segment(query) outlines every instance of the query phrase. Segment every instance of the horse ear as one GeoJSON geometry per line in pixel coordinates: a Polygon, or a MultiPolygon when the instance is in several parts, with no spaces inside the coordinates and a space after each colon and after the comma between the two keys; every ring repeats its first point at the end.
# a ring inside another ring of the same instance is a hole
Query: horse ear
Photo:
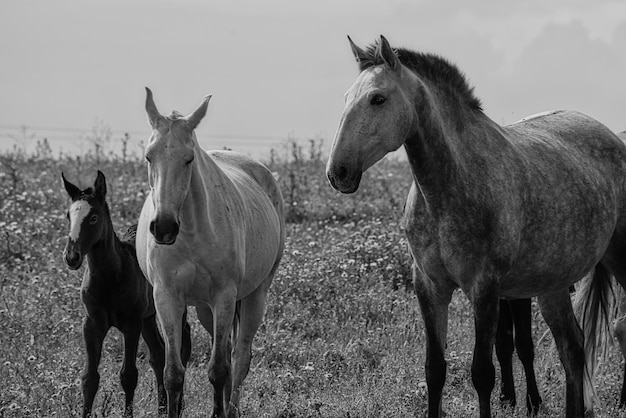
{"type": "Polygon", "coordinates": [[[94,188],[96,197],[97,197],[103,201],[105,201],[106,193],[106,180],[104,175],[99,169],[97,172],[97,177],[94,184],[94,188]]]}
{"type": "Polygon", "coordinates": [[[194,130],[206,114],[208,107],[209,102],[212,96],[208,94],[203,100],[199,106],[189,115],[185,117],[186,123],[187,121],[187,126],[189,130],[194,130]]]}
{"type": "Polygon", "coordinates": [[[377,54],[381,57],[388,66],[395,70],[400,68],[400,63],[399,59],[387,40],[383,35],[380,35],[380,40],[378,44],[377,54]]]}
{"type": "Polygon", "coordinates": [[[350,44],[350,46],[357,63],[359,64],[359,68],[362,72],[367,63],[371,61],[371,59],[369,56],[366,51],[365,51],[354,43],[350,37],[351,36],[347,36],[350,44]]]}
{"type": "Polygon", "coordinates": [[[78,187],[73,184],[66,179],[63,172],[62,173],[62,178],[65,189],[68,194],[72,200],[74,200],[80,195],[81,191],[78,187]]]}
{"type": "Polygon", "coordinates": [[[153,95],[151,91],[148,87],[145,87],[146,91],[146,97],[145,108],[148,116],[148,120],[150,124],[153,129],[157,129],[159,122],[162,118],[154,102],[153,95]]]}

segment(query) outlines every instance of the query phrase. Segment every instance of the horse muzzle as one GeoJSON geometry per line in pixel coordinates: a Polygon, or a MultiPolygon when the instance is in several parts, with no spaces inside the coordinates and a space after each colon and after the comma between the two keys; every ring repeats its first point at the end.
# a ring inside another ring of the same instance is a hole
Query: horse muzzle
{"type": "Polygon", "coordinates": [[[64,251],[64,259],[67,266],[72,270],[76,270],[80,268],[82,264],[83,259],[82,254],[78,251],[66,248],[64,251]]]}
{"type": "Polygon", "coordinates": [[[361,170],[350,170],[342,165],[337,166],[328,166],[326,173],[327,177],[332,187],[342,193],[348,194],[356,192],[359,187],[362,174],[361,170]]]}
{"type": "Polygon", "coordinates": [[[173,216],[165,214],[158,214],[150,223],[149,229],[157,244],[166,245],[171,245],[175,243],[179,230],[179,224],[173,216]]]}

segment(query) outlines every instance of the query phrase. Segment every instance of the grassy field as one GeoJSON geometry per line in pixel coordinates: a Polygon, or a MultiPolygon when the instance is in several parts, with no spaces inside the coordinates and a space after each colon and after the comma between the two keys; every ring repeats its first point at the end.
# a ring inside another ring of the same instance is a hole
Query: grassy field
{"type": "MultiPolygon", "coordinates": [[[[427,407],[423,365],[425,354],[422,321],[410,281],[408,248],[399,221],[411,178],[406,162],[385,160],[365,173],[359,193],[346,196],[332,190],[324,177],[324,158],[313,141],[310,148],[293,144],[265,159],[272,170],[278,172],[287,207],[288,235],[284,257],[272,287],[265,320],[254,342],[252,367],[246,381],[241,405],[244,417],[422,417],[427,407]]],[[[61,258],[67,232],[65,213],[69,202],[59,177],[62,169],[70,180],[83,186],[92,185],[97,168],[106,174],[114,226],[118,232],[135,223],[147,191],[146,169],[139,159],[90,153],[81,157],[55,157],[40,149],[35,153],[11,152],[0,156],[0,368],[0,417],[79,417],[81,405],[80,378],[84,355],[81,333],[83,310],[78,293],[83,270],[71,272],[61,258]]],[[[477,416],[477,399],[469,377],[473,343],[472,311],[465,297],[457,291],[451,305],[447,354],[448,370],[443,409],[452,417],[477,416]]],[[[209,338],[191,310],[193,350],[185,381],[186,417],[206,416],[211,409],[211,387],[207,377],[209,338]]],[[[112,330],[106,340],[100,371],[101,385],[95,404],[95,416],[120,416],[124,398],[118,378],[122,349],[120,333],[112,330]]],[[[564,416],[564,374],[549,334],[537,346],[536,371],[545,407],[541,417],[564,416]]],[[[599,400],[596,417],[625,416],[617,409],[623,360],[614,346],[596,381],[599,400]]],[[[142,344],[138,361],[140,379],[135,402],[137,416],[154,416],[156,409],[155,383],[142,344]]],[[[512,411],[498,408],[499,374],[492,400],[495,416],[525,416],[525,407],[512,411]]],[[[536,308],[533,333],[536,341],[545,333],[546,326],[536,308]]],[[[518,397],[523,402],[525,386],[520,362],[516,362],[518,397]]]]}

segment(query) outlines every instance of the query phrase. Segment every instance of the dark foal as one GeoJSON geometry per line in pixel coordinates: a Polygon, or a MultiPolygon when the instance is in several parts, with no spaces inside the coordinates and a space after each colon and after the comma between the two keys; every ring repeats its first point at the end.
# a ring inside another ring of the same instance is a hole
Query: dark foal
{"type": "MultiPolygon", "coordinates": [[[[144,277],[138,265],[134,246],[136,226],[129,229],[122,241],[114,232],[106,199],[106,183],[104,175],[99,171],[93,188],[82,190],[66,180],[62,173],[64,186],[72,201],[67,214],[70,229],[63,258],[70,269],[75,270],[81,267],[83,258],[87,258],[81,289],[81,298],[86,310],[83,326],[83,334],[87,356],[82,377],[83,405],[82,417],[90,416],[100,377],[98,371],[104,339],[110,327],[115,327],[121,331],[124,337],[124,358],[120,374],[121,384],[125,393],[125,405],[124,416],[129,417],[133,416],[133,400],[138,378],[136,358],[140,334],[144,337],[150,352],[150,363],[156,376],[158,396],[158,412],[164,414],[167,403],[163,382],[164,356],[164,343],[158,331],[151,285],[144,277]]],[[[190,350],[189,326],[185,323],[183,357],[188,361],[190,350]]]]}
{"type": "Polygon", "coordinates": [[[512,407],[516,406],[516,398],[512,365],[512,356],[515,349],[524,368],[527,386],[526,404],[528,415],[536,415],[541,405],[542,400],[539,394],[534,371],[534,346],[532,338],[532,322],[531,299],[525,299],[509,300],[501,299],[499,319],[496,337],[496,354],[501,370],[501,391],[500,400],[501,404],[512,407]]]}

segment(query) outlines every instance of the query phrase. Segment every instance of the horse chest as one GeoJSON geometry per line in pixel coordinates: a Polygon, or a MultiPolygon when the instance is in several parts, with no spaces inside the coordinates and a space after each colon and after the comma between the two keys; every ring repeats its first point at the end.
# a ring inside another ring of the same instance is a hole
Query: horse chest
{"type": "Polygon", "coordinates": [[[130,312],[135,315],[143,316],[150,303],[149,295],[145,290],[137,287],[137,283],[129,282],[118,276],[98,277],[92,276],[86,271],[81,288],[81,299],[88,312],[104,312],[111,320],[118,317],[127,316],[130,312]]]}
{"type": "Polygon", "coordinates": [[[437,226],[433,219],[427,215],[414,217],[415,213],[405,213],[405,226],[407,238],[412,256],[415,263],[419,266],[419,270],[425,273],[429,278],[437,280],[447,279],[450,277],[448,265],[450,260],[448,260],[443,250],[451,247],[444,236],[443,242],[439,235],[437,226]]]}
{"type": "Polygon", "coordinates": [[[513,262],[515,252],[516,228],[510,225],[514,223],[509,220],[502,222],[495,212],[484,208],[474,209],[467,207],[438,207],[436,213],[432,212],[425,201],[414,193],[411,200],[411,193],[405,209],[404,225],[414,261],[428,278],[436,282],[446,283],[447,287],[451,282],[460,287],[468,287],[474,278],[489,262],[491,270],[507,271],[513,262]]]}

